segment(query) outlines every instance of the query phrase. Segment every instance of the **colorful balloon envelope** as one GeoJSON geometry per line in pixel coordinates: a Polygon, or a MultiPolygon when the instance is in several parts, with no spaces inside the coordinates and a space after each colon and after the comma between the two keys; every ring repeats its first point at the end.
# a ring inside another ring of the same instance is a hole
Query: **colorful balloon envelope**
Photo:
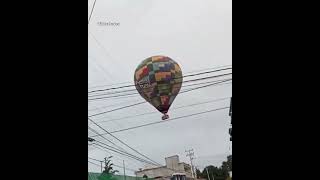
{"type": "Polygon", "coordinates": [[[172,103],[178,94],[181,88],[183,80],[181,68],[179,66],[175,61],[168,57],[164,56],[153,56],[148,58],[141,62],[135,71],[134,80],[136,89],[142,97],[152,105],[159,111],[165,115],[162,118],[163,120],[169,118],[167,113],[172,103]]]}

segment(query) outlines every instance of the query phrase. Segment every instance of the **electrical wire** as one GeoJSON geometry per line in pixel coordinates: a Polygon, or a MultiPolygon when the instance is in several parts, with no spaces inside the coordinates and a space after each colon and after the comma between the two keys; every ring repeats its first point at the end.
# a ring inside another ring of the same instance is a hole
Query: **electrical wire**
{"type": "Polygon", "coordinates": [[[150,164],[151,164],[155,165],[153,163],[144,159],[129,153],[125,151],[122,151],[118,149],[114,148],[113,147],[106,144],[97,140],[94,142],[97,142],[109,148],[114,149],[117,151],[118,151],[127,155],[128,156],[135,157],[133,158],[140,159],[142,161],[146,162],[150,164]]]}
{"type": "Polygon", "coordinates": [[[101,167],[101,166],[88,160],[88,162],[99,167],[101,167]]]}
{"type": "MultiPolygon", "coordinates": [[[[132,89],[131,89],[120,91],[118,91],[106,93],[102,93],[98,94],[90,95],[87,97],[93,97],[105,95],[109,95],[116,94],[120,93],[133,91],[137,91],[136,88],[132,89]]],[[[197,79],[188,80],[183,82],[183,84],[191,82],[204,80],[207,79],[211,79],[212,77],[213,76],[209,76],[209,77],[197,79]]],[[[184,85],[181,87],[187,87],[196,85],[205,84],[207,83],[219,81],[220,80],[216,80],[214,81],[205,82],[190,84],[184,85]]],[[[135,94],[139,94],[140,93],[136,92],[135,94]]],[[[176,84],[180,84],[178,83],[173,83],[176,84]]],[[[231,74],[226,74],[229,75],[231,74]]],[[[147,89],[149,88],[144,88],[147,89]]],[[[164,88],[167,89],[169,88],[164,88]]]]}
{"type": "Polygon", "coordinates": [[[114,138],[116,139],[123,144],[135,152],[147,159],[156,164],[161,165],[161,164],[156,162],[145,155],[141,153],[135,149],[130,146],[129,145],[118,138],[110,133],[110,132],[105,129],[98,124],[88,117],[89,122],[90,121],[104,131],[114,138]]]}
{"type": "MultiPolygon", "coordinates": [[[[89,157],[87,158],[98,162],[104,162],[102,160],[98,160],[94,158],[89,157]]],[[[113,166],[121,168],[125,168],[124,167],[116,164],[113,164],[113,166]]],[[[129,168],[126,167],[126,170],[136,171],[136,170],[129,168]]],[[[100,166],[100,165],[99,164],[99,166],[100,166]]]]}
{"type": "Polygon", "coordinates": [[[95,141],[103,145],[105,149],[106,148],[112,148],[108,150],[110,150],[114,152],[121,153],[121,155],[125,155],[124,156],[133,158],[141,162],[147,163],[148,164],[155,165],[155,164],[149,161],[134,155],[129,153],[118,150],[116,150],[109,146],[99,141],[95,141]]]}
{"type": "MultiPolygon", "coordinates": [[[[192,73],[204,71],[208,70],[212,70],[221,68],[225,67],[229,67],[231,66],[232,68],[232,65],[225,65],[216,67],[202,69],[186,72],[187,73],[192,73]]],[[[102,87],[115,86],[113,85],[127,84],[132,82],[130,81],[125,81],[127,82],[116,83],[112,84],[100,85],[89,87],[89,89],[92,89],[102,87]]]]}
{"type": "MultiPolygon", "coordinates": [[[[163,121],[158,121],[154,122],[141,125],[127,128],[114,131],[107,133],[102,133],[101,135],[103,136],[109,134],[109,135],[111,134],[120,132],[134,129],[143,127],[152,125],[157,124],[164,123],[179,119],[184,118],[185,118],[198,115],[207,113],[216,111],[221,110],[227,109],[230,107],[222,107],[224,108],[219,108],[205,111],[197,113],[187,115],[174,118],[163,121]]],[[[95,137],[93,136],[92,136],[90,137],[95,137]]]]}
{"type": "Polygon", "coordinates": [[[94,2],[90,15],[88,21],[88,25],[90,23],[91,17],[95,7],[96,1],[97,0],[94,0],[94,2]]]}
{"type": "MultiPolygon", "coordinates": [[[[179,106],[175,108],[170,109],[170,111],[177,110],[175,109],[180,109],[182,108],[195,106],[209,103],[216,102],[224,100],[226,100],[230,99],[230,97],[226,97],[224,98],[220,98],[208,101],[207,101],[196,103],[191,104],[187,105],[179,106]]],[[[98,123],[105,123],[113,121],[117,121],[130,118],[143,116],[146,115],[152,114],[159,113],[159,111],[153,111],[151,112],[143,113],[130,116],[127,116],[119,118],[106,120],[97,122],[98,123]]]]}
{"type": "MultiPolygon", "coordinates": [[[[97,140],[93,141],[95,142],[99,142],[98,143],[102,144],[110,150],[114,152],[120,153],[120,154],[128,156],[135,158],[135,159],[140,161],[143,162],[150,164],[155,165],[154,163],[148,161],[134,155],[129,153],[122,148],[121,147],[119,148],[119,146],[117,146],[119,149],[115,148],[111,146],[97,140]]],[[[103,137],[105,139],[102,135],[95,131],[94,131],[97,135],[103,137]]],[[[112,144],[116,146],[114,143],[112,144]]],[[[109,139],[108,142],[110,142],[109,139]]]]}
{"type": "Polygon", "coordinates": [[[219,82],[215,83],[213,83],[206,85],[194,88],[186,90],[180,93],[180,94],[188,92],[199,89],[211,86],[221,83],[226,82],[231,80],[229,79],[227,80],[223,80],[219,82]]]}
{"type": "Polygon", "coordinates": [[[108,107],[110,107],[120,105],[127,104],[131,102],[137,102],[135,101],[131,101],[129,102],[123,102],[115,104],[115,103],[110,104],[105,106],[100,107],[96,107],[95,105],[95,108],[89,109],[87,110],[89,111],[93,111],[108,107]]]}
{"type": "Polygon", "coordinates": [[[157,164],[152,163],[148,161],[143,160],[139,158],[137,158],[134,156],[128,155],[124,153],[111,149],[107,147],[105,147],[99,144],[93,143],[94,144],[103,148],[119,154],[123,155],[136,160],[141,162],[155,166],[157,166],[157,164]]]}
{"type": "MultiPolygon", "coordinates": [[[[141,125],[128,128],[123,129],[110,132],[111,133],[115,133],[129,130],[138,128],[152,125],[162,123],[168,122],[179,119],[189,117],[198,115],[207,113],[220,110],[227,109],[230,107],[224,107],[222,108],[221,108],[205,111],[197,113],[187,115],[178,117],[176,118],[169,119],[165,121],[159,121],[151,123],[149,123],[141,125]]],[[[103,133],[102,135],[104,135],[103,133]]]]}
{"type": "MultiPolygon", "coordinates": [[[[99,133],[95,130],[89,126],[88,127],[89,131],[90,130],[104,139],[116,147],[120,149],[122,149],[120,150],[126,153],[128,153],[121,147],[120,147],[113,142],[101,135],[99,134],[101,133],[99,133]]],[[[107,146],[109,146],[108,144],[107,146]]]]}
{"type": "MultiPolygon", "coordinates": [[[[115,87],[103,89],[100,89],[87,92],[89,93],[93,93],[98,92],[111,90],[124,88],[128,87],[132,87],[136,85],[132,84],[131,85],[127,85],[123,86],[115,87]]],[[[200,75],[214,72],[215,72],[219,71],[217,70],[213,71],[205,72],[194,74],[193,74],[185,76],[174,78],[172,79],[181,79],[185,77],[200,75]]],[[[230,74],[224,74],[220,75],[212,76],[209,78],[219,77],[224,75],[228,75],[233,73],[228,73],[230,74]]]]}
{"type": "MultiPolygon", "coordinates": [[[[106,152],[111,155],[118,159],[119,161],[120,159],[122,163],[123,159],[116,156],[114,156],[116,155],[112,153],[114,152],[111,152],[105,149],[99,148],[101,147],[94,145],[96,144],[89,144],[96,148],[104,152],[106,152]]],[[[138,164],[130,158],[126,157],[128,156],[122,156],[128,159],[126,160],[132,162],[135,166],[140,167],[140,165],[136,165],[138,164]]]]}
{"type": "MultiPolygon", "coordinates": [[[[118,97],[132,97],[132,95],[136,95],[139,96],[139,93],[138,92],[134,92],[134,93],[127,94],[123,94],[111,96],[104,96],[102,95],[104,94],[99,94],[95,96],[102,96],[104,97],[92,98],[87,100],[91,101],[96,100],[106,99],[118,97]]],[[[198,83],[191,84],[183,86],[181,87],[183,88],[193,86],[204,84],[212,83],[217,82],[223,81],[223,82],[225,81],[222,80],[218,81],[213,81],[198,83]]],[[[170,89],[170,87],[166,88],[161,89],[163,90],[170,89]]],[[[231,79],[224,79],[227,80],[233,80],[231,79]]],[[[134,91],[137,91],[135,88],[134,91]]],[[[90,97],[92,97],[91,95],[90,97]]]]}
{"type": "Polygon", "coordinates": [[[143,101],[133,104],[121,107],[107,111],[106,111],[99,113],[94,114],[87,117],[92,117],[104,114],[115,111],[131,107],[141,104],[146,103],[145,101],[143,101]]]}
{"type": "MultiPolygon", "coordinates": [[[[120,99],[126,99],[130,98],[132,99],[136,98],[140,98],[142,97],[138,95],[140,94],[133,94],[131,95],[127,95],[115,97],[105,98],[107,99],[117,100],[120,99]]],[[[231,82],[224,82],[226,83],[221,83],[217,84],[217,86],[220,85],[225,85],[233,83],[231,82]]],[[[136,102],[137,100],[133,101],[131,101],[123,103],[121,104],[127,104],[131,102],[136,102]]],[[[96,102],[93,99],[92,101],[88,101],[88,103],[96,102]]],[[[202,84],[206,84],[210,82],[205,82],[207,83],[200,83],[202,84]]],[[[104,98],[100,98],[102,99],[96,99],[99,100],[103,100],[104,98]]],[[[102,101],[105,102],[111,102],[109,101],[102,101]]],[[[102,109],[100,108],[95,108],[98,109],[102,109]]],[[[112,104],[111,106],[113,106],[112,104]]],[[[108,107],[110,107],[109,105],[108,107]]]]}
{"type": "Polygon", "coordinates": [[[87,158],[95,161],[102,162],[104,162],[102,160],[98,160],[94,158],[89,157],[87,158]]]}
{"type": "MultiPolygon", "coordinates": [[[[120,97],[128,97],[139,96],[139,93],[137,92],[133,92],[135,93],[123,94],[111,96],[95,95],[98,96],[102,96],[104,97],[100,97],[88,99],[88,101],[100,100],[113,98],[120,97]]],[[[219,82],[226,82],[223,80],[219,80],[217,81],[213,81],[198,83],[186,85],[181,88],[187,87],[194,86],[198,85],[212,83],[217,82],[221,83],[219,82]]],[[[170,89],[170,87],[169,88],[165,88],[162,90],[169,89],[170,89]]],[[[231,78],[229,79],[224,79],[227,80],[232,80],[231,78]]]]}
{"type": "MultiPolygon", "coordinates": [[[[115,111],[131,107],[142,104],[146,103],[148,101],[143,101],[133,104],[121,107],[107,111],[102,112],[98,113],[88,116],[88,117],[92,117],[104,114],[115,111]]],[[[207,85],[203,86],[202,86],[195,88],[189,90],[184,92],[178,93],[181,94],[187,92],[188,92],[202,88],[208,87],[211,86],[215,85],[218,83],[214,83],[210,84],[207,85]]],[[[221,81],[224,82],[226,81],[221,81]]],[[[220,81],[219,83],[221,83],[220,81]]]]}

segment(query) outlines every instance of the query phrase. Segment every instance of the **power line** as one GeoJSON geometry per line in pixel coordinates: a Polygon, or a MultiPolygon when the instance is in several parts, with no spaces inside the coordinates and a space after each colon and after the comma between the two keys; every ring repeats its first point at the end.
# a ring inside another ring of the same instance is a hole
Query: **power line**
{"type": "MultiPolygon", "coordinates": [[[[135,93],[124,94],[109,96],[104,96],[104,94],[95,95],[98,96],[102,96],[104,97],[100,97],[88,99],[90,101],[95,100],[106,99],[118,97],[132,97],[132,95],[137,95],[138,97],[139,93],[137,92],[133,92],[135,93]]],[[[210,82],[197,83],[184,86],[183,87],[183,88],[193,86],[204,84],[212,83],[215,82],[219,82],[217,81],[208,81],[210,82]]],[[[164,88],[161,90],[170,89],[170,87],[168,88],[164,88]]],[[[135,88],[134,91],[137,91],[135,88]]],[[[230,80],[232,79],[227,79],[230,80]]]]}
{"type": "MultiPolygon", "coordinates": [[[[131,95],[138,95],[138,93],[137,92],[133,92],[135,93],[123,94],[111,96],[100,97],[88,99],[89,101],[102,99],[106,99],[116,97],[121,97],[131,95]]],[[[103,94],[101,95],[97,95],[99,96],[103,96],[103,94]]]]}
{"type": "Polygon", "coordinates": [[[88,58],[91,58],[93,60],[92,63],[96,69],[102,72],[102,74],[107,75],[102,77],[106,80],[107,78],[108,77],[111,81],[112,79],[113,78],[111,74],[106,68],[99,64],[99,63],[96,58],[90,57],[88,58]]]}
{"type": "Polygon", "coordinates": [[[111,88],[98,90],[89,91],[88,93],[92,93],[101,91],[105,91],[110,90],[124,88],[128,87],[132,87],[135,85],[125,85],[127,86],[123,86],[111,88]]]}
{"type": "Polygon", "coordinates": [[[187,75],[182,77],[188,77],[195,76],[199,75],[206,74],[210,73],[215,72],[226,70],[233,69],[231,68],[226,68],[222,69],[218,69],[218,70],[203,72],[194,74],[187,75]]]}
{"type": "MultiPolygon", "coordinates": [[[[108,150],[119,153],[120,154],[130,157],[131,157],[142,162],[144,162],[148,164],[155,165],[155,164],[139,157],[129,153],[123,149],[122,148],[118,149],[111,146],[100,141],[96,140],[94,142],[97,142],[103,145],[105,146],[103,146],[96,144],[97,145],[104,148],[108,148],[108,150]]],[[[103,137],[102,135],[98,134],[99,136],[103,137]]],[[[92,143],[94,144],[96,143],[92,143]]]]}
{"type": "MultiPolygon", "coordinates": [[[[138,93],[130,95],[119,95],[115,97],[105,97],[107,98],[101,97],[97,99],[93,100],[90,100],[90,102],[88,98],[88,102],[88,103],[93,102],[95,102],[95,100],[111,99],[113,100],[117,99],[121,99],[136,98],[140,97],[138,93]]],[[[231,84],[231,82],[222,83],[224,82],[217,84],[218,85],[224,85],[231,84]]],[[[202,84],[207,84],[215,81],[210,81],[212,82],[206,82],[197,84],[197,85],[202,84]]],[[[127,104],[128,102],[124,103],[121,104],[127,104]]],[[[102,109],[100,108],[95,108],[98,109],[102,109]]],[[[136,101],[136,100],[134,101],[135,103],[136,101]]],[[[233,79],[228,79],[231,80],[233,79]]],[[[133,101],[129,101],[132,102],[133,102],[133,101]]],[[[115,105],[110,105],[113,106],[115,105]]],[[[106,106],[109,107],[111,106],[106,106]]],[[[106,102],[105,100],[104,102],[106,102]]]]}
{"type": "MultiPolygon", "coordinates": [[[[107,151],[99,147],[95,146],[95,144],[88,144],[91,145],[98,149],[102,151],[107,151]]],[[[108,152],[108,153],[112,154],[109,152],[108,152]]]]}
{"type": "Polygon", "coordinates": [[[122,152],[111,149],[107,147],[105,147],[99,144],[93,143],[94,144],[103,148],[119,154],[129,157],[138,161],[152,165],[157,165],[155,164],[150,162],[142,159],[141,158],[137,158],[136,156],[129,155],[122,152]]]}
{"type": "Polygon", "coordinates": [[[148,163],[153,165],[155,164],[151,163],[148,161],[144,159],[129,153],[125,151],[120,150],[106,144],[97,140],[95,142],[101,143],[103,145],[107,147],[116,150],[114,151],[118,151],[127,155],[127,156],[131,156],[137,158],[135,159],[140,159],[140,160],[148,163]]]}
{"type": "Polygon", "coordinates": [[[88,157],[89,159],[100,162],[103,160],[98,160],[94,158],[88,157]]]}
{"type": "MultiPolygon", "coordinates": [[[[175,170],[167,167],[167,169],[169,169],[175,171],[175,170]]],[[[101,146],[102,147],[107,149],[109,150],[111,149],[109,149],[105,147],[101,146]]],[[[99,145],[97,144],[92,144],[95,145],[99,145]]],[[[152,164],[150,165],[154,165],[156,164],[152,164]]],[[[140,161],[139,159],[138,161],[140,161]]],[[[123,168],[122,166],[121,168],[123,168]]],[[[111,150],[111,151],[112,151],[113,150],[111,150]]],[[[131,158],[132,158],[132,157],[131,156],[131,158]]],[[[137,160],[137,159],[136,158],[136,160],[137,160]]],[[[149,164],[149,163],[148,162],[148,164],[149,164]]],[[[135,170],[134,169],[134,171],[135,171],[135,170]]]]}
{"type": "MultiPolygon", "coordinates": [[[[141,97],[137,95],[139,94],[133,94],[131,95],[127,95],[114,97],[106,98],[106,99],[113,99],[111,100],[120,99],[128,99],[130,96],[130,98],[134,98],[141,97]]],[[[92,102],[96,102],[96,100],[101,100],[105,99],[105,98],[101,97],[103,98],[93,100],[89,100],[88,98],[88,103],[92,102]]],[[[106,102],[105,100],[104,102],[106,102]]]]}
{"type": "Polygon", "coordinates": [[[111,57],[107,52],[107,50],[97,39],[90,31],[88,31],[89,33],[92,37],[96,43],[102,50],[102,51],[106,58],[108,58],[113,59],[111,57]]]}
{"type": "Polygon", "coordinates": [[[94,3],[89,17],[88,24],[90,23],[91,18],[94,8],[95,8],[96,0],[94,0],[94,3]]]}
{"type": "MultiPolygon", "coordinates": [[[[111,149],[113,148],[109,149],[111,147],[101,142],[97,141],[98,142],[104,145],[103,147],[102,145],[100,146],[111,151],[118,153],[127,157],[129,157],[139,161],[142,162],[153,165],[155,165],[155,164],[151,162],[139,157],[132,154],[117,150],[111,149]]],[[[97,143],[96,145],[98,145],[97,143]]]]}
{"type": "Polygon", "coordinates": [[[101,167],[101,165],[99,165],[88,160],[88,162],[94,165],[101,167]]]}
{"type": "MultiPolygon", "coordinates": [[[[98,162],[102,162],[104,161],[100,160],[94,158],[88,157],[90,159],[98,162]]],[[[124,167],[116,164],[113,164],[113,166],[121,168],[122,168],[124,167]]],[[[132,171],[136,171],[136,170],[128,168],[125,168],[132,171]]],[[[99,164],[99,166],[100,166],[100,165],[99,164]]]]}
{"type": "MultiPolygon", "coordinates": [[[[103,89],[100,89],[87,92],[89,93],[93,93],[102,91],[106,91],[111,90],[124,88],[128,87],[132,87],[136,85],[132,84],[131,85],[127,85],[123,86],[115,87],[103,89]]],[[[194,74],[193,74],[185,76],[174,78],[172,79],[183,79],[181,78],[185,77],[200,75],[210,73],[219,71],[217,70],[213,71],[205,72],[194,74]]],[[[230,74],[225,74],[213,76],[209,77],[211,78],[218,77],[226,75],[229,75],[233,73],[228,73],[230,74]]],[[[205,79],[207,79],[206,77],[205,79]]]]}
{"type": "MultiPolygon", "coordinates": [[[[101,100],[106,99],[125,98],[139,96],[139,93],[137,92],[133,92],[135,93],[123,94],[110,96],[106,96],[100,95],[104,97],[100,97],[88,99],[88,101],[101,100]]],[[[192,84],[184,86],[182,87],[187,87],[194,86],[198,85],[211,83],[215,82],[219,82],[219,84],[223,82],[226,82],[223,80],[219,80],[221,81],[215,81],[199,83],[192,84]]],[[[231,80],[233,79],[226,79],[226,81],[230,81],[231,80]]],[[[184,91],[183,92],[187,91],[191,89],[193,88],[191,88],[189,89],[188,89],[184,91]]],[[[171,89],[169,88],[163,88],[163,90],[167,89],[171,89]]]]}
{"type": "MultiPolygon", "coordinates": [[[[103,94],[97,95],[98,96],[102,96],[104,97],[100,97],[88,99],[88,101],[99,100],[108,99],[112,98],[113,99],[117,97],[121,97],[125,98],[126,97],[130,97],[139,96],[139,93],[137,92],[133,92],[135,93],[124,94],[109,96],[103,96],[103,94]]],[[[188,85],[184,86],[183,87],[183,88],[193,86],[204,84],[207,84],[217,82],[226,82],[222,80],[218,81],[213,81],[198,83],[188,85]]],[[[163,90],[168,89],[170,89],[170,87],[168,88],[163,88],[163,90]]],[[[224,79],[227,80],[233,80],[231,79],[224,79]]],[[[137,91],[136,88],[135,91],[137,91]]]]}
{"type": "MultiPolygon", "coordinates": [[[[130,168],[125,167],[126,171],[127,170],[129,170],[133,172],[134,172],[138,171],[130,168]]],[[[114,164],[114,166],[120,168],[124,168],[123,166],[121,166],[114,164]]]]}
{"type": "MultiPolygon", "coordinates": [[[[228,107],[222,107],[224,108],[219,108],[205,111],[197,113],[187,115],[174,118],[163,121],[158,121],[154,122],[141,125],[127,128],[114,131],[107,133],[102,133],[101,135],[103,136],[109,134],[116,133],[120,132],[134,129],[143,127],[152,125],[156,124],[163,123],[179,119],[189,117],[198,115],[207,113],[216,111],[230,108],[228,107]]],[[[94,137],[96,136],[92,136],[90,137],[94,137]]]]}
{"type": "Polygon", "coordinates": [[[110,150],[114,152],[120,153],[120,154],[134,157],[136,159],[149,164],[156,165],[153,163],[148,161],[134,155],[129,153],[121,147],[117,146],[116,144],[111,141],[107,139],[95,130],[93,129],[89,126],[88,127],[91,131],[95,133],[99,136],[100,136],[104,139],[116,146],[117,148],[116,148],[104,143],[97,140],[94,140],[94,142],[96,142],[100,143],[109,148],[112,148],[108,150],[110,150]],[[120,149],[117,149],[118,147],[120,149]]]}
{"type": "MultiPolygon", "coordinates": [[[[220,110],[227,109],[230,107],[222,107],[224,108],[220,108],[206,111],[201,112],[188,115],[184,116],[182,116],[175,118],[169,119],[165,121],[159,121],[155,122],[142,125],[132,127],[119,130],[117,130],[109,133],[115,133],[129,130],[138,128],[152,125],[156,124],[163,123],[179,119],[189,117],[198,115],[207,113],[220,110]]],[[[102,134],[100,135],[104,135],[106,134],[102,134]]]]}
{"type": "Polygon", "coordinates": [[[88,117],[88,120],[95,124],[97,126],[104,131],[110,135],[114,138],[116,139],[123,144],[135,152],[144,157],[152,162],[154,162],[156,164],[160,165],[162,164],[158,163],[146,156],[141,153],[124,142],[115,136],[113,135],[108,131],[102,127],[98,124],[88,117]]]}
{"type": "MultiPolygon", "coordinates": [[[[205,87],[223,85],[230,84],[232,79],[231,78],[229,79],[222,80],[216,81],[212,81],[200,83],[192,84],[183,87],[185,87],[194,86],[203,84],[207,84],[208,85],[201,86],[194,88],[185,89],[177,94],[180,94],[198,89],[205,88],[205,87]]],[[[129,94],[123,94],[112,96],[108,96],[100,97],[96,98],[88,99],[89,101],[100,100],[108,99],[113,98],[111,99],[129,98],[135,98],[139,97],[139,93],[133,93],[129,94]]],[[[129,106],[122,107],[108,111],[95,114],[91,115],[89,115],[89,117],[103,114],[129,107],[131,107],[131,105],[128,105],[129,106]]],[[[89,110],[87,111],[91,111],[101,109],[107,107],[111,107],[116,105],[108,105],[106,106],[97,108],[89,110]]],[[[132,104],[132,106],[139,105],[140,103],[141,102],[134,104],[132,104]]],[[[129,102],[124,102],[120,104],[126,104],[129,102]]],[[[134,101],[129,101],[132,102],[134,101]]],[[[143,103],[142,101],[141,103],[143,103]]],[[[119,103],[118,105],[120,105],[119,103]]]]}
{"type": "MultiPolygon", "coordinates": [[[[93,111],[108,107],[119,105],[128,104],[128,102],[121,102],[123,103],[113,104],[115,103],[111,104],[105,106],[92,108],[93,109],[88,109],[88,111],[93,111]]],[[[137,102],[135,101],[129,101],[132,102],[137,102]]]]}
{"type": "MultiPolygon", "coordinates": [[[[225,67],[229,67],[233,65],[225,65],[216,67],[202,69],[186,72],[187,73],[192,73],[199,72],[207,70],[211,70],[225,67]]],[[[92,89],[100,87],[106,87],[115,85],[124,84],[131,83],[131,81],[125,81],[127,82],[116,83],[112,84],[100,85],[90,87],[89,89],[92,89]]]]}
{"type": "Polygon", "coordinates": [[[103,112],[95,114],[89,116],[87,117],[92,117],[97,116],[103,114],[104,114],[118,110],[124,109],[127,108],[141,104],[146,103],[145,101],[143,101],[133,104],[125,106],[118,108],[103,112]]]}
{"type": "Polygon", "coordinates": [[[226,67],[230,67],[231,66],[232,67],[231,63],[230,65],[226,65],[214,67],[202,69],[190,71],[186,73],[192,73],[199,72],[203,71],[216,69],[226,67]]]}
{"type": "MultiPolygon", "coordinates": [[[[89,126],[88,125],[88,129],[89,129],[93,132],[97,134],[99,136],[106,140],[112,144],[116,147],[120,149],[116,149],[119,150],[120,150],[126,153],[128,153],[121,147],[120,147],[108,139],[103,136],[95,130],[89,126]]],[[[98,140],[93,140],[96,141],[98,140]]],[[[107,146],[109,146],[108,144],[107,146]]],[[[113,146],[112,148],[114,148],[113,146]]]]}
{"type": "MultiPolygon", "coordinates": [[[[98,96],[109,95],[121,93],[133,91],[137,91],[135,87],[134,89],[130,89],[121,91],[116,91],[107,93],[103,93],[99,94],[90,95],[87,97],[94,97],[98,96]]],[[[183,87],[187,87],[197,85],[205,84],[219,81],[220,80],[217,80],[213,81],[205,82],[190,84],[182,86],[183,87]]],[[[196,81],[207,80],[205,79],[210,79],[212,78],[210,75],[209,77],[196,79],[189,80],[182,82],[184,83],[182,84],[196,81]]],[[[126,95],[132,95],[130,94],[123,94],[126,95]]],[[[138,94],[138,92],[137,92],[133,94],[138,94]]],[[[173,84],[177,84],[179,83],[175,83],[173,84]]],[[[231,74],[226,74],[229,75],[231,74]]],[[[169,88],[164,88],[167,89],[169,88]]]]}
{"type": "MultiPolygon", "coordinates": [[[[100,160],[94,158],[88,157],[90,159],[98,162],[102,162],[104,161],[100,160]]],[[[122,166],[116,164],[112,164],[116,167],[123,168],[122,166]]],[[[127,169],[131,170],[129,169],[131,168],[125,168],[127,169]]],[[[132,170],[134,171],[136,170],[131,169],[132,170]]]]}
{"type": "MultiPolygon", "coordinates": [[[[138,97],[139,93],[137,92],[133,92],[135,93],[126,94],[122,94],[111,96],[104,96],[106,94],[98,94],[90,96],[88,97],[98,96],[102,96],[102,97],[88,99],[88,101],[100,100],[112,98],[113,99],[125,98],[132,97],[138,97]]],[[[213,81],[204,82],[191,84],[183,86],[182,87],[182,88],[187,87],[199,85],[204,84],[219,82],[216,84],[231,84],[229,83],[222,83],[224,82],[232,80],[232,78],[228,78],[230,79],[226,79],[213,81]]],[[[129,91],[138,91],[135,89],[129,89],[131,90],[126,90],[129,91]]],[[[193,89],[191,88],[186,90],[184,91],[187,91],[193,89]]],[[[121,93],[121,91],[119,91],[115,93],[121,93]]],[[[203,78],[199,79],[202,80],[203,80],[203,78]]],[[[195,80],[190,80],[190,81],[194,81],[195,80]]],[[[207,86],[202,86],[205,87],[207,86]]],[[[95,108],[98,109],[100,108],[95,108]]],[[[198,79],[194,79],[196,80],[198,79]]],[[[180,93],[182,93],[181,91],[180,93]]],[[[111,92],[110,94],[112,94],[111,92]]],[[[108,95],[107,93],[106,95],[108,95]]]]}
{"type": "MultiPolygon", "coordinates": [[[[110,135],[116,139],[120,142],[128,147],[132,150],[139,154],[140,155],[146,158],[152,162],[152,163],[156,163],[153,165],[157,164],[155,165],[162,165],[158,163],[149,158],[136,150],[128,145],[128,144],[125,143],[118,138],[110,134],[110,135]]],[[[104,130],[106,131],[104,132],[110,133],[108,131],[103,128],[90,119],[89,118],[87,118],[98,126],[98,127],[103,129],[104,130]]],[[[128,154],[130,153],[125,153],[128,154]]]]}
{"type": "MultiPolygon", "coordinates": [[[[142,101],[140,102],[126,106],[125,106],[118,108],[103,112],[102,112],[88,116],[89,117],[97,116],[100,115],[104,114],[118,110],[124,109],[130,107],[131,107],[142,104],[148,102],[146,101],[142,101]]],[[[221,83],[226,81],[221,81],[222,82],[217,83],[213,83],[203,86],[201,86],[196,88],[190,89],[186,91],[179,93],[180,94],[187,92],[188,92],[202,88],[203,88],[215,85],[221,83]]],[[[225,80],[227,81],[231,81],[229,80],[225,80]]]]}
{"type": "MultiPolygon", "coordinates": [[[[105,149],[100,148],[100,147],[95,144],[91,144],[91,145],[100,150],[104,152],[106,152],[113,156],[114,156],[114,154],[105,149]]],[[[132,159],[124,155],[122,156],[129,159],[126,159],[130,161],[130,159],[132,163],[136,165],[135,166],[139,167],[139,165],[137,165],[135,161],[132,161],[132,159]]],[[[115,156],[117,159],[122,161],[123,159],[116,156],[115,156]]],[[[147,162],[146,164],[148,164],[147,162]]]]}
{"type": "MultiPolygon", "coordinates": [[[[93,93],[98,92],[111,90],[124,88],[128,87],[132,87],[136,85],[127,85],[125,86],[115,87],[104,89],[102,89],[90,91],[87,93],[93,93]]],[[[231,75],[233,73],[226,73],[228,74],[223,74],[212,76],[210,76],[202,78],[191,80],[184,81],[186,82],[190,82],[195,81],[208,79],[213,78],[219,77],[227,75],[231,75]]],[[[175,79],[180,79],[184,77],[179,77],[181,78],[172,78],[175,79]]],[[[193,74],[192,76],[194,76],[193,74]]]]}
{"type": "Polygon", "coordinates": [[[186,90],[180,93],[181,95],[181,93],[185,93],[191,91],[203,88],[215,85],[221,83],[226,82],[231,80],[229,79],[227,80],[223,80],[219,82],[206,85],[199,87],[194,88],[186,90]]]}
{"type": "MultiPolygon", "coordinates": [[[[230,99],[230,97],[224,97],[226,98],[221,98],[208,101],[207,101],[196,103],[191,104],[187,105],[179,106],[175,108],[170,109],[171,111],[173,110],[180,109],[182,108],[195,106],[205,104],[219,101],[226,100],[230,99]]],[[[108,122],[121,120],[123,119],[127,119],[129,118],[142,116],[152,114],[158,113],[158,111],[152,111],[152,112],[137,114],[138,115],[126,116],[121,118],[113,119],[102,121],[96,122],[99,123],[104,123],[108,122]]]]}
{"type": "Polygon", "coordinates": [[[105,87],[112,86],[116,85],[125,84],[131,83],[131,81],[127,81],[127,82],[116,83],[112,84],[100,85],[90,87],[89,89],[92,89],[100,87],[105,87]]]}

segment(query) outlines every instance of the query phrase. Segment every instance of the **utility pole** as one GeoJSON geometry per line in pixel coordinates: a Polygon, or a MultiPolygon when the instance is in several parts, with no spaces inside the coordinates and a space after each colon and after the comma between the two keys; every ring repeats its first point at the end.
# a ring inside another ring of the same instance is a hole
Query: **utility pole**
{"type": "Polygon", "coordinates": [[[126,180],[125,168],[125,164],[123,159],[123,163],[124,173],[124,180],[126,180]]]}
{"type": "MultiPolygon", "coordinates": [[[[232,125],[232,98],[231,96],[230,103],[229,115],[231,118],[231,127],[232,125]]],[[[229,128],[230,140],[231,142],[232,140],[232,128],[233,127],[229,128]]]]}
{"type": "Polygon", "coordinates": [[[194,155],[193,149],[189,150],[184,151],[188,154],[186,156],[188,157],[189,155],[191,166],[191,171],[192,177],[196,179],[197,177],[196,173],[194,169],[193,163],[194,155]]]}
{"type": "Polygon", "coordinates": [[[207,167],[205,168],[207,173],[208,179],[209,180],[210,180],[209,171],[208,173],[208,168],[207,167]]]}
{"type": "Polygon", "coordinates": [[[101,167],[101,174],[103,171],[103,161],[100,161],[101,167]]]}

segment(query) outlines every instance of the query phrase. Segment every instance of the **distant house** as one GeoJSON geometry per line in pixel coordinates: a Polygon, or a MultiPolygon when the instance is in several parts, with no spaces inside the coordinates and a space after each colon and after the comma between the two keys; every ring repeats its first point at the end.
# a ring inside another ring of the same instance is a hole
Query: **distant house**
{"type": "Polygon", "coordinates": [[[165,158],[166,164],[165,166],[156,167],[152,168],[140,169],[140,170],[135,172],[136,176],[141,177],[142,177],[145,175],[149,177],[149,178],[160,179],[169,179],[173,173],[185,173],[187,178],[192,178],[191,171],[191,167],[190,165],[183,162],[179,162],[179,156],[177,155],[174,156],[173,156],[165,158]]]}

